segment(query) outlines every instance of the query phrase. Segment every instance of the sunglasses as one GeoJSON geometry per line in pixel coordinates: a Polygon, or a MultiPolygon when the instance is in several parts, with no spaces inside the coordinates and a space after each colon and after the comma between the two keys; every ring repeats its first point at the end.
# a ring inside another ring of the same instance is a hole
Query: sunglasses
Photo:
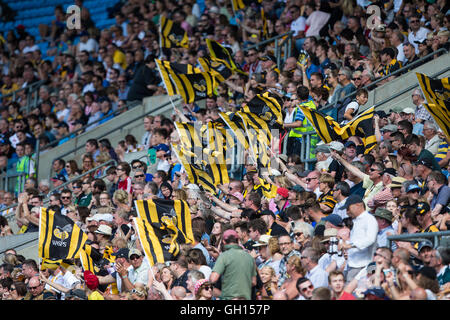
{"type": "Polygon", "coordinates": [[[140,258],[140,256],[136,255],[132,255],[130,258],[131,262],[132,260],[136,260],[140,258]]]}
{"type": "Polygon", "coordinates": [[[294,233],[294,236],[297,237],[301,236],[303,233],[299,233],[301,232],[297,233],[294,233]]]}
{"type": "Polygon", "coordinates": [[[71,199],[71,197],[61,197],[61,199],[71,199]]]}
{"type": "Polygon", "coordinates": [[[30,290],[34,290],[40,287],[41,285],[40,283],[38,286],[32,287],[29,286],[28,289],[30,290]]]}
{"type": "Polygon", "coordinates": [[[207,285],[206,287],[205,285],[203,289],[206,290],[213,290],[213,286],[211,285],[207,285]]]}
{"type": "Polygon", "coordinates": [[[312,284],[307,287],[301,288],[301,292],[305,292],[309,289],[310,290],[314,289],[314,287],[312,284]]]}
{"type": "Polygon", "coordinates": [[[135,166],[131,167],[134,169],[138,169],[143,167],[140,165],[139,166],[135,166]]]}
{"type": "Polygon", "coordinates": [[[144,175],[135,175],[135,179],[136,178],[146,177],[144,175]]]}
{"type": "Polygon", "coordinates": [[[307,183],[311,182],[311,180],[317,179],[319,178],[316,177],[312,178],[307,178],[306,181],[307,183]]]}
{"type": "Polygon", "coordinates": [[[357,77],[359,78],[353,78],[354,81],[361,80],[361,77],[357,77]]]}

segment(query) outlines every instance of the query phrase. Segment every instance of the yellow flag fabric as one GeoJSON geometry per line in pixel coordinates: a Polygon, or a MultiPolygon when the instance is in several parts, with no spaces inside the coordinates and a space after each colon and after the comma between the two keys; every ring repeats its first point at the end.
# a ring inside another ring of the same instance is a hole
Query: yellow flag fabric
{"type": "Polygon", "coordinates": [[[205,99],[214,95],[214,91],[218,84],[215,77],[209,72],[204,72],[192,74],[181,74],[174,72],[176,76],[172,76],[172,80],[174,81],[178,94],[182,97],[185,103],[190,104],[200,100],[205,99]]]}
{"type": "Polygon", "coordinates": [[[438,125],[442,130],[449,140],[450,138],[450,88],[449,77],[438,79],[434,79],[420,73],[416,73],[422,91],[428,103],[423,105],[429,111],[438,125]]]}
{"type": "Polygon", "coordinates": [[[343,141],[347,140],[350,136],[357,136],[362,138],[365,149],[365,155],[376,146],[376,140],[374,127],[372,121],[374,113],[374,107],[370,108],[353,119],[348,123],[341,127],[332,117],[324,115],[318,111],[311,109],[304,105],[300,105],[301,110],[308,120],[312,125],[323,142],[328,143],[341,140],[343,141]]]}
{"type": "Polygon", "coordinates": [[[181,27],[181,25],[161,15],[160,20],[160,28],[161,48],[189,48],[189,40],[187,32],[181,27]]]}
{"type": "Polygon", "coordinates": [[[38,253],[40,258],[45,259],[51,259],[55,260],[60,259],[69,259],[78,258],[80,251],[84,246],[88,238],[88,236],[68,217],[45,208],[41,207],[39,231],[38,253]]]}
{"type": "Polygon", "coordinates": [[[142,246],[151,265],[157,262],[162,262],[175,259],[178,255],[180,251],[180,244],[193,243],[193,236],[190,211],[187,202],[180,200],[173,200],[155,199],[153,200],[139,200],[135,201],[135,205],[138,216],[134,220],[142,246]]]}

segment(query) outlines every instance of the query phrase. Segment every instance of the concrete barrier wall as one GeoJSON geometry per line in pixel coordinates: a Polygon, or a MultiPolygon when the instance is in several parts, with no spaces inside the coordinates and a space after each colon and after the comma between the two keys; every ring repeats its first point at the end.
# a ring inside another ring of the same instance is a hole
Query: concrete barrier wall
{"type": "MultiPolygon", "coordinates": [[[[450,53],[447,53],[429,62],[414,69],[410,72],[383,85],[369,92],[369,97],[368,101],[361,110],[365,110],[373,105],[378,104],[384,100],[413,85],[419,83],[415,72],[422,73],[428,76],[431,76],[439,72],[450,65],[450,53]]],[[[382,105],[377,107],[377,110],[383,110],[387,111],[390,109],[397,111],[409,107],[416,107],[412,104],[411,95],[412,90],[411,90],[403,94],[382,105]]],[[[438,76],[442,78],[450,75],[450,71],[438,76]]]]}

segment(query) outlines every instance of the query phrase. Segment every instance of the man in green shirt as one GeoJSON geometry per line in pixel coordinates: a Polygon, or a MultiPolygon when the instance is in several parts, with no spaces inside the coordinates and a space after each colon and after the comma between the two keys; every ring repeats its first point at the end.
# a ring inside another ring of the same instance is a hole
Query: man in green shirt
{"type": "Polygon", "coordinates": [[[421,147],[419,136],[412,134],[405,140],[405,144],[407,147],[412,153],[418,157],[417,162],[420,163],[425,160],[425,163],[431,163],[432,165],[432,170],[435,171],[441,171],[441,168],[434,156],[431,152],[421,147]]]}
{"type": "Polygon", "coordinates": [[[75,204],[82,207],[88,207],[92,199],[92,194],[91,192],[85,193],[87,186],[88,188],[88,184],[84,185],[85,188],[83,188],[83,181],[77,180],[71,185],[73,186],[74,204],[75,204]]]}
{"type": "Polygon", "coordinates": [[[233,229],[229,229],[223,233],[224,250],[219,256],[210,275],[210,283],[216,283],[221,276],[221,294],[220,298],[224,300],[230,300],[234,298],[243,298],[247,300],[251,300],[251,294],[252,286],[256,286],[256,265],[254,260],[250,254],[244,251],[242,247],[238,244],[239,238],[237,232],[233,229]]]}

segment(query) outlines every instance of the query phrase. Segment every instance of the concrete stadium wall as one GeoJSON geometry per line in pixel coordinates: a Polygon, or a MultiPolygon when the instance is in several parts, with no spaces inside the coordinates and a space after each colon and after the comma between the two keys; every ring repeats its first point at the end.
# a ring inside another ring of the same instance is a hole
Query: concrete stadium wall
{"type": "MultiPolygon", "coordinates": [[[[365,110],[373,105],[378,104],[384,100],[413,85],[418,84],[416,73],[422,73],[428,76],[432,76],[450,65],[450,53],[447,53],[429,62],[414,69],[410,72],[399,77],[369,92],[368,102],[361,109],[361,111],[365,110]]],[[[416,108],[412,103],[411,94],[412,90],[409,91],[391,100],[387,103],[377,106],[376,110],[382,110],[387,111],[391,109],[398,111],[408,107],[416,108]]],[[[450,71],[448,71],[437,77],[442,78],[450,75],[450,71]]]]}

